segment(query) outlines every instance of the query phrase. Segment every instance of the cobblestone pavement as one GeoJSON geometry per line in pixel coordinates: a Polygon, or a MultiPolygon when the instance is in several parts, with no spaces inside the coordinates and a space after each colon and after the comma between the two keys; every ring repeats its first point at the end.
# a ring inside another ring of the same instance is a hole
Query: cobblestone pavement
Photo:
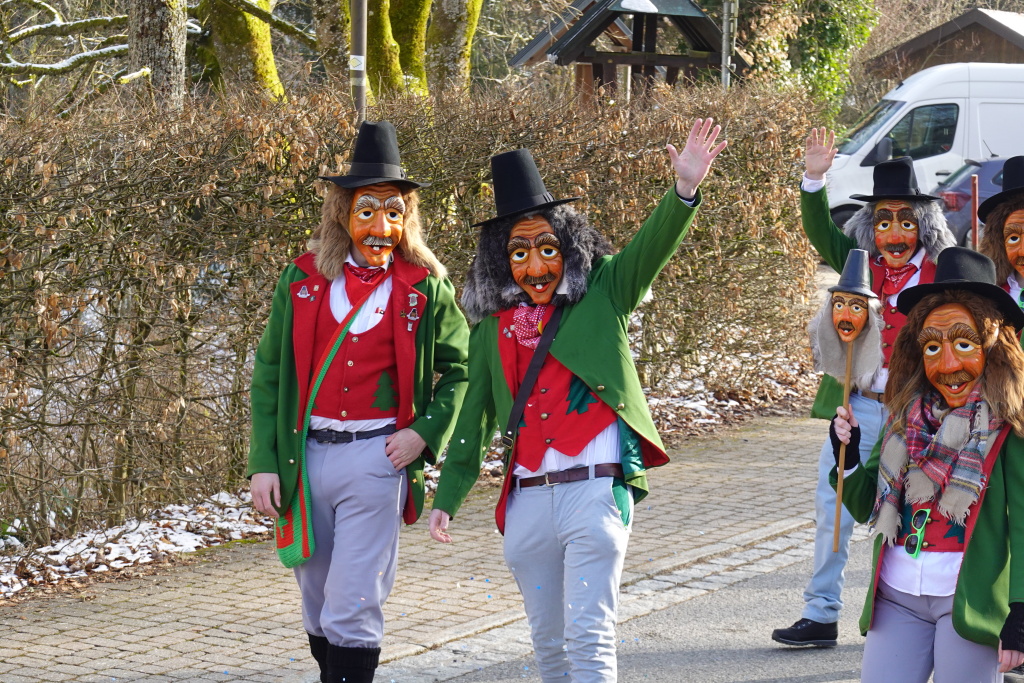
{"type": "MultiPolygon", "coordinates": [[[[242,681],[296,683],[316,680],[300,620],[298,594],[291,572],[278,565],[272,546],[268,542],[235,544],[206,553],[202,561],[131,580],[95,585],[79,593],[0,606],[0,681],[7,683],[66,681],[242,681]]],[[[638,506],[623,578],[622,621],[805,559],[811,552],[814,475],[825,422],[810,419],[766,418],[704,438],[689,439],[673,452],[673,462],[651,473],[652,494],[638,506]]],[[[447,680],[487,664],[529,652],[527,631],[516,586],[503,563],[500,537],[493,527],[493,507],[498,491],[494,487],[474,492],[450,528],[456,543],[446,546],[430,541],[424,519],[402,532],[398,581],[386,608],[387,629],[377,681],[404,683],[447,680]]]]}

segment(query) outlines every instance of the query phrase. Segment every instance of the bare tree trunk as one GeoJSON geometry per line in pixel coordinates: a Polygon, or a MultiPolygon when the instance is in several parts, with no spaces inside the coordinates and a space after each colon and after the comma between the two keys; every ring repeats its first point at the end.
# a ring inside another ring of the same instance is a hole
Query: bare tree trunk
{"type": "Polygon", "coordinates": [[[350,0],[312,0],[311,5],[319,53],[326,72],[331,77],[339,79],[348,79],[347,59],[351,26],[350,0]]]}
{"type": "Polygon", "coordinates": [[[402,91],[405,86],[399,56],[399,46],[393,35],[390,17],[390,0],[374,0],[370,3],[367,24],[367,65],[368,87],[377,93],[402,91]]]}
{"type": "MultiPolygon", "coordinates": [[[[247,13],[239,11],[225,3],[214,0],[210,14],[214,49],[224,82],[258,86],[275,99],[283,99],[285,94],[283,86],[279,78],[272,48],[270,26],[266,22],[247,13]]],[[[270,0],[254,0],[264,10],[271,11],[270,0]]]]}
{"type": "Polygon", "coordinates": [[[446,88],[466,89],[469,85],[470,63],[472,44],[481,10],[483,0],[436,0],[432,13],[430,26],[427,34],[425,51],[427,67],[427,76],[431,90],[436,93],[446,88]]]}
{"type": "Polygon", "coordinates": [[[400,47],[399,60],[405,79],[406,87],[414,92],[427,95],[428,89],[427,76],[424,60],[427,26],[430,14],[432,0],[392,0],[389,14],[394,38],[400,47]]]}
{"type": "Polygon", "coordinates": [[[132,73],[149,67],[151,89],[155,102],[163,108],[177,110],[182,106],[185,92],[186,0],[137,0],[128,4],[129,28],[129,68],[132,73]]]}

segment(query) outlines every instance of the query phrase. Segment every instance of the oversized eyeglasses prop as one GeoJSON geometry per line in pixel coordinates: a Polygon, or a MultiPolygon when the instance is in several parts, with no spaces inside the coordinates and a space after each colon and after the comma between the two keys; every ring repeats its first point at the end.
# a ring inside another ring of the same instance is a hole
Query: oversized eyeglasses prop
{"type": "MultiPolygon", "coordinates": [[[[844,390],[843,405],[849,413],[852,378],[855,374],[861,382],[870,381],[870,377],[881,364],[881,318],[876,294],[872,291],[868,254],[865,250],[855,249],[850,251],[838,284],[830,288],[827,301],[811,326],[812,342],[821,370],[843,383],[844,390]]],[[[843,475],[845,467],[846,443],[840,447],[837,487],[835,532],[833,542],[833,552],[838,552],[840,518],[842,507],[843,475]]]]}

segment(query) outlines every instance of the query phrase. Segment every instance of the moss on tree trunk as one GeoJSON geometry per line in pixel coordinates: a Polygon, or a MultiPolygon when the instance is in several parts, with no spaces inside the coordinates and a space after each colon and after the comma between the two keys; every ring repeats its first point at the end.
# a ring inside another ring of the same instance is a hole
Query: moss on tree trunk
{"type": "Polygon", "coordinates": [[[376,92],[397,92],[403,89],[404,83],[399,56],[399,46],[393,35],[390,19],[390,0],[378,0],[370,3],[367,21],[367,48],[366,52],[368,88],[376,92]]]}
{"type": "Polygon", "coordinates": [[[431,9],[431,0],[392,0],[389,14],[394,38],[400,47],[399,59],[406,86],[410,91],[425,94],[429,91],[424,57],[427,27],[431,9]]]}
{"type": "Polygon", "coordinates": [[[469,86],[470,62],[472,44],[481,10],[483,0],[436,0],[433,10],[429,29],[427,33],[425,50],[428,80],[431,89],[436,92],[449,87],[464,89],[469,86]]]}
{"type": "MultiPolygon", "coordinates": [[[[223,79],[228,83],[234,82],[247,85],[256,85],[275,99],[284,99],[284,89],[278,76],[272,48],[270,26],[265,22],[249,14],[237,10],[218,0],[211,3],[210,18],[215,51],[223,79]]],[[[270,0],[254,0],[264,10],[271,11],[270,0]]]]}

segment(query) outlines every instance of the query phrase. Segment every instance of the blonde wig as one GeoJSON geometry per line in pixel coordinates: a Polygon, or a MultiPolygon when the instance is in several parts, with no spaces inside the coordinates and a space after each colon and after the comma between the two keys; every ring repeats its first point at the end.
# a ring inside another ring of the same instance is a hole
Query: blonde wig
{"type": "Polygon", "coordinates": [[[985,354],[985,365],[980,381],[982,396],[995,414],[1010,423],[1018,435],[1024,436],[1024,354],[1013,326],[1006,321],[994,302],[983,296],[964,290],[951,289],[925,296],[911,311],[895,342],[890,362],[885,402],[893,418],[892,428],[905,434],[907,412],[913,402],[932,387],[925,373],[921,346],[918,339],[926,317],[936,308],[945,304],[963,304],[971,314],[980,333],[985,354]]]}
{"type": "MultiPolygon", "coordinates": [[[[343,272],[343,266],[352,246],[352,242],[348,226],[348,218],[355,189],[341,187],[330,182],[323,205],[321,220],[308,242],[308,247],[315,255],[315,267],[328,281],[339,277],[343,272]]],[[[405,260],[414,265],[428,268],[434,277],[443,278],[447,276],[447,271],[425,243],[418,210],[418,191],[414,188],[404,187],[398,183],[393,184],[401,190],[406,207],[402,237],[396,248],[405,260]]]]}

